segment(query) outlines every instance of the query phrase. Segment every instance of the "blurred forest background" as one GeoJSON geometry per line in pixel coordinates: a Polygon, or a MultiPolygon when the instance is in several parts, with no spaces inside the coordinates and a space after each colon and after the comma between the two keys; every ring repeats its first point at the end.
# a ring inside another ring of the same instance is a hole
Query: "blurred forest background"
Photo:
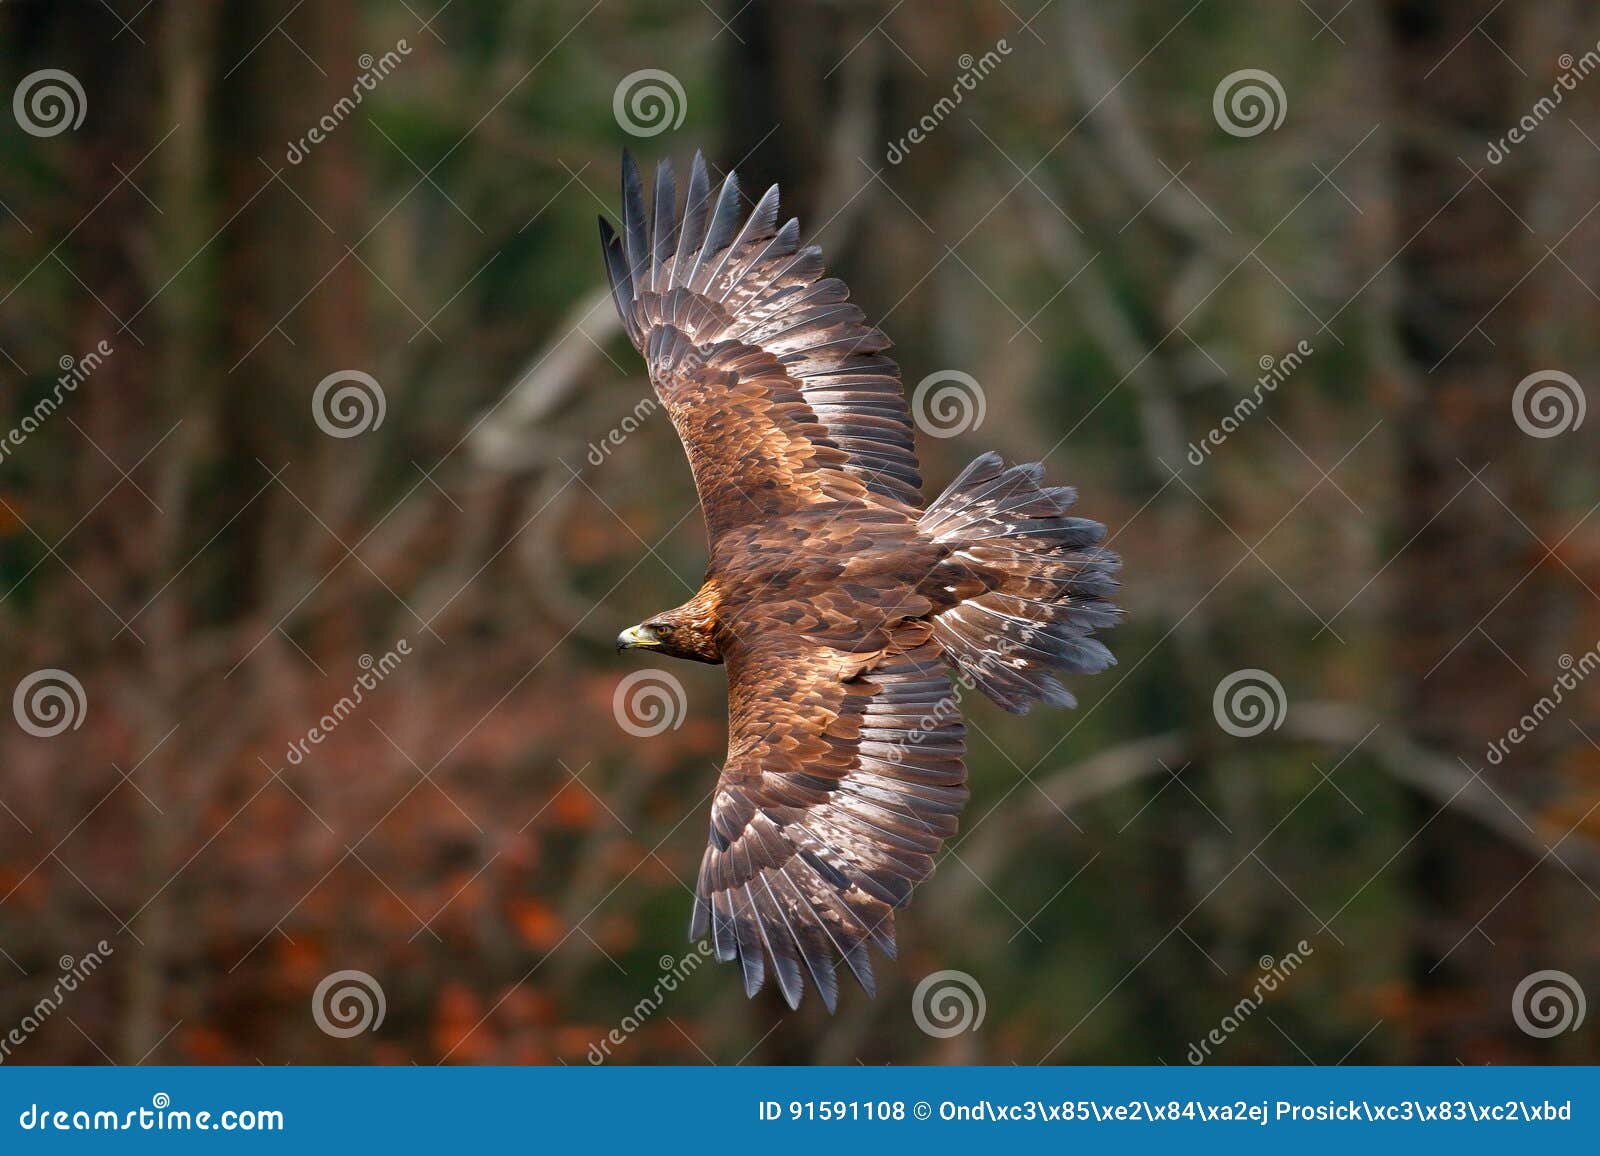
{"type": "Polygon", "coordinates": [[[1591,4],[1461,0],[830,2],[12,0],[0,7],[0,79],[15,98],[0,129],[0,464],[0,858],[0,1034],[33,1018],[9,1062],[585,1063],[615,1029],[608,1062],[1182,1062],[1214,1030],[1208,1062],[1600,1062],[1600,1007],[1548,1037],[1519,1027],[1518,984],[1541,970],[1600,1001],[1600,680],[1583,681],[1600,637],[1600,415],[1578,420],[1600,374],[1600,15],[1591,4]],[[845,990],[838,1015],[743,996],[734,969],[705,963],[644,1009],[680,962],[726,714],[721,670],[677,663],[688,715],[650,738],[619,726],[613,694],[644,656],[613,653],[616,631],[686,597],[704,567],[704,536],[683,454],[663,414],[632,420],[649,387],[605,300],[595,215],[614,214],[619,151],[739,168],[748,192],[774,182],[860,304],[894,339],[907,385],[955,369],[982,386],[982,424],[918,444],[932,491],[987,447],[1076,485],[1126,561],[1118,668],[1075,685],[1081,708],[1015,719],[968,695],[973,799],[960,833],[902,921],[900,961],[880,963],[878,999],[845,990]],[[919,1028],[913,989],[936,970],[963,970],[983,992],[983,1023],[946,1037],[919,1028]],[[313,995],[340,971],[371,976],[383,1022],[330,1034],[313,995]],[[354,437],[329,434],[319,382],[362,372],[383,398],[354,437]],[[1217,688],[1246,670],[1273,725],[1225,725],[1217,688]],[[326,742],[294,748],[366,673],[374,686],[326,742]],[[103,965],[48,1011],[38,1004],[103,939],[103,965]],[[1266,103],[1254,124],[1223,83],[1241,71],[1266,103]],[[1292,951],[1303,961],[1256,1006],[1240,1003],[1292,951]],[[29,98],[50,82],[69,104],[64,125],[29,98]],[[654,84],[669,106],[653,123],[636,89],[654,84]]]}

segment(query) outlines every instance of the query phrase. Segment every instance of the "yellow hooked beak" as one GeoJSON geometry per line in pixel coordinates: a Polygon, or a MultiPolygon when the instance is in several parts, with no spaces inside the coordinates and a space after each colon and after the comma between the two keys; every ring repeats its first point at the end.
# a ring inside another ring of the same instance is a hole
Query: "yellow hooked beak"
{"type": "Polygon", "coordinates": [[[656,636],[647,626],[637,625],[624,630],[617,638],[617,649],[619,653],[627,649],[640,648],[656,648],[662,645],[661,639],[656,636]]]}

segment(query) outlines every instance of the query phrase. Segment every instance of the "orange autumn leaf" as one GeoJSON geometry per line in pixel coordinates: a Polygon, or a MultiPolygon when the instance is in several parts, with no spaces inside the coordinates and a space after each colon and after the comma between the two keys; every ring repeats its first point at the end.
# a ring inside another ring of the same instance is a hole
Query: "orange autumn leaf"
{"type": "Polygon", "coordinates": [[[20,500],[13,495],[2,495],[0,499],[0,537],[11,536],[18,532],[21,526],[21,522],[16,512],[16,508],[20,504],[20,500]]]}
{"type": "Polygon", "coordinates": [[[592,1044],[597,1040],[603,1037],[607,1029],[601,1026],[572,1024],[560,1027],[556,1030],[555,1037],[556,1051],[562,1056],[575,1059],[586,1057],[592,1044]]]}
{"type": "Polygon", "coordinates": [[[483,1050],[491,1044],[488,1025],[479,1026],[483,1016],[477,996],[464,984],[453,982],[443,987],[435,1011],[432,1033],[434,1045],[442,1057],[448,1055],[452,1062],[469,1063],[483,1059],[483,1050]]]}
{"type": "Polygon", "coordinates": [[[547,951],[553,948],[562,938],[561,922],[551,908],[536,899],[523,899],[514,903],[511,912],[512,921],[525,941],[534,948],[547,951]]]}
{"type": "Polygon", "coordinates": [[[593,798],[584,788],[575,784],[570,784],[564,789],[552,801],[551,812],[560,824],[567,827],[582,828],[592,825],[597,808],[593,798]]]}
{"type": "Polygon", "coordinates": [[[181,1049],[190,1061],[200,1064],[217,1065],[233,1062],[234,1056],[226,1039],[220,1032],[206,1028],[185,1028],[181,1038],[181,1049]]]}
{"type": "Polygon", "coordinates": [[[298,986],[316,982],[326,971],[325,954],[317,940],[302,935],[291,941],[280,938],[276,950],[277,955],[283,967],[285,977],[298,986]]]}

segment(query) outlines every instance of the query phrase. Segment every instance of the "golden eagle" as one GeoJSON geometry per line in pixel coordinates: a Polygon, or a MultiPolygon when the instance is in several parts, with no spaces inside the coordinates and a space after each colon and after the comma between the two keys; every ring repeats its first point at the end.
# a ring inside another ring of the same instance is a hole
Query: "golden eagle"
{"type": "Polygon", "coordinates": [[[599,220],[606,268],[616,307],[687,453],[710,538],[708,574],[694,598],[621,633],[617,645],[728,666],[729,745],[712,804],[709,841],[699,872],[690,938],[709,936],[719,961],[739,960],[749,995],[761,988],[768,963],[789,1006],[798,1007],[807,971],[830,1012],[836,1005],[840,959],[871,995],[875,986],[867,944],[895,956],[893,913],[928,876],[967,799],[958,682],[1021,714],[1034,702],[1075,704],[1052,672],[1094,673],[1115,661],[1091,632],[1115,623],[1116,556],[1102,547],[1103,525],[1068,514],[1075,491],[1043,485],[1041,464],[1005,466],[994,452],[979,457],[925,508],[908,407],[886,336],[866,323],[841,280],[825,276],[819,248],[800,245],[797,220],[780,225],[777,185],[747,212],[731,172],[714,194],[702,156],[695,156],[681,213],[669,164],[658,166],[650,207],[633,158],[623,154],[621,233],[599,220]]]}

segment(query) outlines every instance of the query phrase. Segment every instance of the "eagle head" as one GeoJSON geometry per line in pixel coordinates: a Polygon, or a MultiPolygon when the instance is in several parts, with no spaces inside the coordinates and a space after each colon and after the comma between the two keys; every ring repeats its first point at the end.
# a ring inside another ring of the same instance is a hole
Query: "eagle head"
{"type": "Polygon", "coordinates": [[[621,632],[616,643],[618,652],[634,649],[642,649],[672,657],[715,664],[722,662],[722,656],[713,639],[711,625],[686,614],[680,609],[655,616],[621,632]]]}
{"type": "Polygon", "coordinates": [[[709,579],[689,601],[677,607],[654,615],[642,623],[624,630],[617,638],[617,650],[643,649],[674,657],[714,664],[722,663],[723,657],[715,638],[720,597],[716,583],[709,579]]]}

